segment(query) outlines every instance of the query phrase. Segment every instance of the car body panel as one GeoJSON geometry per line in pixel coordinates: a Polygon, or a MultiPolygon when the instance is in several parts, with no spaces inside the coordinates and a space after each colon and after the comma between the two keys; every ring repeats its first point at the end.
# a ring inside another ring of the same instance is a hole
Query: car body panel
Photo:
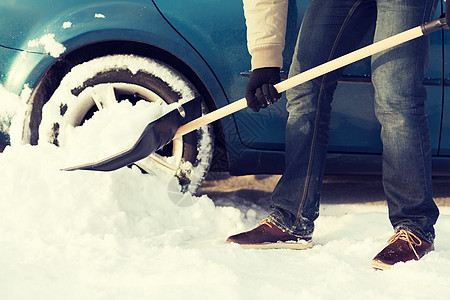
{"type": "MultiPolygon", "coordinates": [[[[39,28],[30,31],[28,35],[23,35],[13,43],[7,46],[34,51],[45,52],[44,47],[30,48],[29,42],[49,34],[54,34],[55,41],[62,44],[66,48],[65,52],[69,52],[83,45],[87,45],[95,42],[113,40],[133,40],[148,43],[157,42],[160,47],[169,51],[177,56],[186,58],[193,67],[200,62],[193,62],[191,57],[198,57],[188,43],[176,33],[155,8],[150,1],[130,1],[126,2],[96,1],[96,5],[89,1],[63,1],[66,5],[63,11],[56,14],[50,13],[44,21],[39,28]],[[70,27],[62,28],[66,22],[70,22],[70,27]],[[141,4],[148,3],[147,7],[141,4]]],[[[42,61],[47,59],[35,54],[24,53],[27,57],[16,58],[15,65],[5,69],[10,72],[1,72],[7,78],[2,80],[7,88],[17,92],[19,87],[26,82],[34,86],[38,76],[32,77],[31,71],[42,61]],[[24,61],[19,66],[17,61],[24,61]],[[23,76],[31,73],[27,78],[23,76]],[[24,74],[21,76],[16,73],[24,74]]],[[[42,69],[49,65],[52,61],[39,68],[35,73],[42,74],[42,69]]],[[[52,0],[50,4],[60,4],[62,1],[52,0]]],[[[29,1],[33,3],[40,1],[29,1]]]]}

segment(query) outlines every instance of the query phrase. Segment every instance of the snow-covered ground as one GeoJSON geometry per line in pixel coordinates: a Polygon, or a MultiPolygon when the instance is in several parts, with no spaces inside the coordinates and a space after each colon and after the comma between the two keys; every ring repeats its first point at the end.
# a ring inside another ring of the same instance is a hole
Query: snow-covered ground
{"type": "MultiPolygon", "coordinates": [[[[74,142],[59,148],[49,144],[33,146],[20,144],[20,117],[23,107],[20,99],[0,86],[0,122],[8,128],[7,116],[18,114],[11,127],[13,145],[0,154],[0,299],[242,299],[448,299],[450,292],[450,207],[441,205],[441,215],[437,225],[436,250],[420,260],[397,265],[388,271],[375,271],[370,266],[370,261],[377,252],[383,248],[392,231],[387,218],[387,209],[383,202],[348,204],[323,203],[314,236],[315,247],[305,251],[284,250],[245,250],[237,245],[224,245],[227,236],[254,227],[267,213],[267,177],[245,176],[238,181],[245,193],[235,193],[236,180],[227,195],[227,180],[212,179],[206,183],[195,204],[188,207],[177,207],[167,196],[168,178],[142,175],[139,170],[126,168],[107,173],[81,171],[64,173],[61,168],[71,166],[74,158],[79,158],[83,154],[74,142]]],[[[73,139],[99,139],[99,125],[95,122],[87,122],[81,133],[74,130],[73,139]]]]}

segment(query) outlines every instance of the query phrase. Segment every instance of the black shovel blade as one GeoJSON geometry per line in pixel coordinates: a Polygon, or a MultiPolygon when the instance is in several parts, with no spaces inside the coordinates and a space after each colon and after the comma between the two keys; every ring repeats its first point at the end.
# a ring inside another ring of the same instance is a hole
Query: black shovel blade
{"type": "Polygon", "coordinates": [[[182,118],[178,110],[175,109],[148,124],[134,145],[130,148],[110,157],[97,162],[77,166],[63,169],[63,171],[85,170],[96,171],[112,171],[127,166],[148,156],[172,141],[179,126],[182,118]]]}

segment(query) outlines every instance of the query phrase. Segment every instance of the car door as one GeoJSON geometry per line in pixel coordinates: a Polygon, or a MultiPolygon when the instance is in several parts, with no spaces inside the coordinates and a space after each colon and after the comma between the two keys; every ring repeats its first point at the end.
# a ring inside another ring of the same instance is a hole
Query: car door
{"type": "MultiPolygon", "coordinates": [[[[360,154],[380,154],[382,150],[380,135],[380,126],[375,116],[373,100],[374,93],[370,78],[370,57],[351,65],[344,70],[344,75],[335,92],[331,122],[329,146],[329,152],[360,154]]],[[[428,99],[426,103],[426,111],[429,118],[429,122],[432,152],[435,156],[438,153],[442,110],[442,89],[443,81],[442,76],[443,56],[442,43],[442,30],[430,35],[430,56],[429,67],[424,82],[427,91],[428,99]]],[[[371,43],[371,38],[367,37],[361,46],[371,43]]],[[[436,16],[440,15],[441,8],[439,4],[436,16]]]]}

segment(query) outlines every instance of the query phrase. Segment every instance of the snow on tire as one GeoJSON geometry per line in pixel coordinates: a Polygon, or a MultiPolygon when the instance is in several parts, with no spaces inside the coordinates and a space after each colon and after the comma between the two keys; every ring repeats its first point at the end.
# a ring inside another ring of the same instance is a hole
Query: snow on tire
{"type": "MultiPolygon", "coordinates": [[[[113,55],[94,59],[76,66],[68,73],[64,77],[51,97],[41,110],[32,109],[33,113],[42,114],[42,119],[38,128],[29,128],[39,132],[39,143],[49,142],[59,146],[64,144],[65,131],[76,126],[82,126],[85,121],[90,119],[96,111],[120,101],[127,100],[133,103],[142,100],[153,102],[162,105],[166,105],[176,102],[183,103],[200,95],[192,84],[181,74],[172,68],[157,60],[131,55],[113,55]]],[[[213,149],[213,138],[212,127],[208,125],[173,141],[154,154],[136,164],[143,172],[160,174],[159,172],[171,173],[177,177],[183,192],[189,191],[194,194],[202,182],[208,171],[212,157],[213,149]]],[[[202,104],[197,116],[189,116],[193,119],[206,112],[206,105],[202,104]]]]}

